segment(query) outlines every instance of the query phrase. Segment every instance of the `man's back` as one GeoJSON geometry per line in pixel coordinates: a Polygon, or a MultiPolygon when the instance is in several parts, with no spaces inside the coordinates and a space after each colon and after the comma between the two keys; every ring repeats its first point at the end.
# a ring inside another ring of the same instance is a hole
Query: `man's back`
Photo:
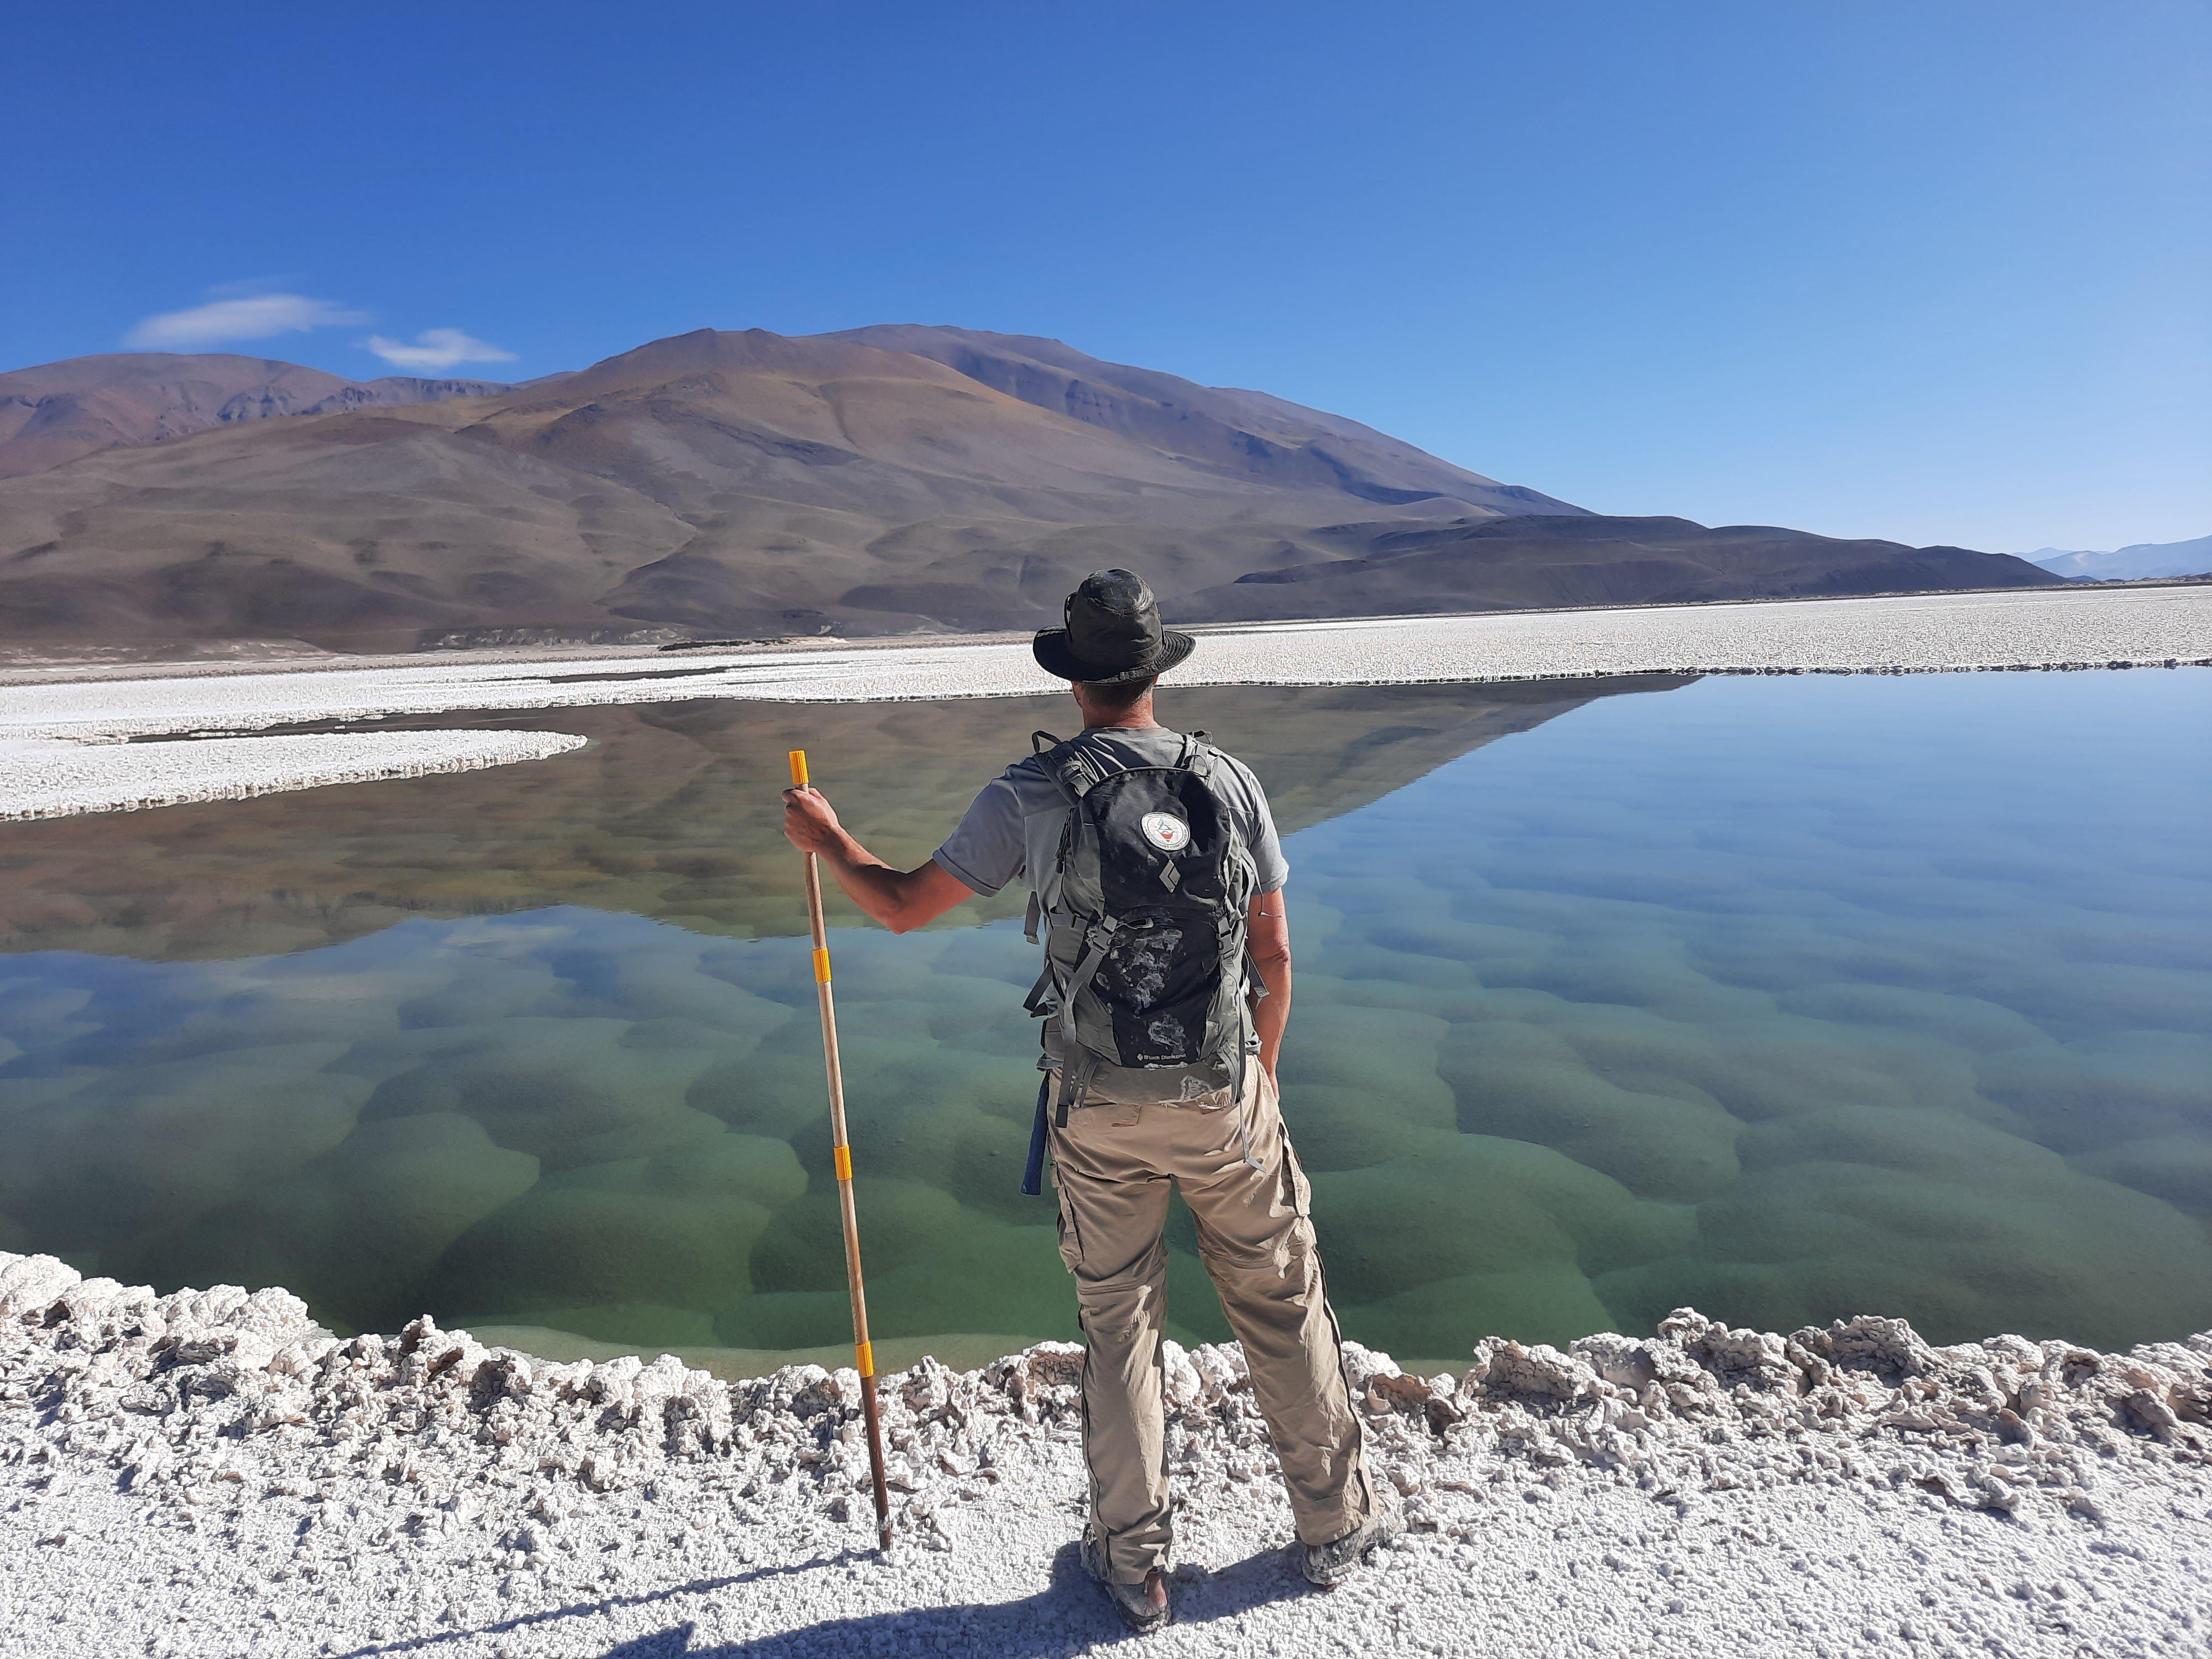
{"type": "MultiPolygon", "coordinates": [[[[933,856],[934,861],[976,892],[990,896],[1018,878],[1036,888],[1040,872],[1050,867],[1070,804],[1067,795],[1034,754],[1011,765],[978,794],[958,825],[933,856]]],[[[1248,766],[1224,751],[1216,750],[1220,761],[1214,785],[1235,817],[1258,871],[1260,894],[1280,890],[1290,873],[1264,790],[1248,766]]],[[[1071,747],[1093,750],[1110,768],[1173,766],[1185,749],[1185,735],[1164,726],[1088,728],[1069,741],[1071,747]]]]}

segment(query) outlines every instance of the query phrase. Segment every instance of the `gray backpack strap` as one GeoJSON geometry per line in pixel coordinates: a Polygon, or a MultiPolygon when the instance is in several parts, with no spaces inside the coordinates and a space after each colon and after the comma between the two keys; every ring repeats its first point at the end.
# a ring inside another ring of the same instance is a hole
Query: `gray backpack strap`
{"type": "Polygon", "coordinates": [[[1176,763],[1178,768],[1188,770],[1202,779],[1211,780],[1216,752],[1206,740],[1207,733],[1200,729],[1183,735],[1182,750],[1176,763]]]}
{"type": "Polygon", "coordinates": [[[1042,1017],[1054,1010],[1055,994],[1052,965],[1048,959],[1023,1004],[1024,1011],[1034,1017],[1042,1017]]]}
{"type": "Polygon", "coordinates": [[[1237,1098],[1236,1115],[1236,1131],[1242,1163],[1256,1172],[1265,1168],[1253,1147],[1249,1133],[1249,1115],[1245,1109],[1245,1098],[1253,1069],[1258,1063],[1255,1057],[1249,1054],[1240,1054],[1237,1062],[1235,1087],[1237,1098]]]}
{"type": "Polygon", "coordinates": [[[1095,764],[1085,752],[1071,744],[1065,744],[1041,757],[1048,773],[1073,802],[1079,802],[1109,774],[1095,764]]]}
{"type": "Polygon", "coordinates": [[[1026,908],[1024,931],[1026,942],[1033,946],[1040,942],[1039,927],[1042,913],[1042,899],[1039,894],[1033,887],[1029,896],[1026,908]]]}
{"type": "Polygon", "coordinates": [[[1060,1077],[1060,1089],[1052,1118],[1054,1126],[1063,1130],[1067,1127],[1070,1108],[1087,1105],[1090,1087],[1101,1062],[1087,1050],[1079,1049],[1074,1054],[1063,1056],[1060,1077]]]}
{"type": "Polygon", "coordinates": [[[1032,758],[1036,759],[1048,777],[1066,794],[1072,803],[1079,801],[1097,781],[1072,745],[1073,740],[1060,740],[1047,731],[1039,730],[1031,732],[1032,758]]]}
{"type": "Polygon", "coordinates": [[[1057,1011],[1062,1036],[1060,1091],[1056,1105],[1056,1123],[1064,1128],[1073,1095],[1079,1091],[1079,1083],[1088,1081],[1089,1064],[1083,1066],[1085,1075],[1081,1080],[1075,1078],[1078,1057],[1088,1054],[1076,1033],[1076,1000],[1097,972],[1121,927],[1113,917],[1101,917],[1085,931],[1085,949],[1060,991],[1057,1011]]]}

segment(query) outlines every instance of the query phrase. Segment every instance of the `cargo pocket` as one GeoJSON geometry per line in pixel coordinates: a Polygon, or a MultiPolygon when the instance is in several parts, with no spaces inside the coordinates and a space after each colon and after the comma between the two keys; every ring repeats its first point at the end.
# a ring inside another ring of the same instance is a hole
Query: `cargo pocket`
{"type": "Polygon", "coordinates": [[[1060,1255],[1066,1269],[1073,1274],[1079,1274],[1082,1259],[1079,1233],[1065,1182],[1056,1182],[1058,1203],[1058,1237],[1060,1255]]]}
{"type": "Polygon", "coordinates": [[[1262,1071],[1254,1103],[1273,1120],[1272,1128],[1281,1158],[1279,1196],[1282,1202],[1301,1218],[1310,1218],[1311,1211],[1311,1186],[1296,1152],[1281,1115],[1279,1093],[1262,1071]]]}
{"type": "Polygon", "coordinates": [[[1311,1186],[1296,1152],[1285,1134],[1282,1138],[1283,1164],[1286,1201],[1301,1219],[1310,1219],[1311,1213],[1311,1186]]]}

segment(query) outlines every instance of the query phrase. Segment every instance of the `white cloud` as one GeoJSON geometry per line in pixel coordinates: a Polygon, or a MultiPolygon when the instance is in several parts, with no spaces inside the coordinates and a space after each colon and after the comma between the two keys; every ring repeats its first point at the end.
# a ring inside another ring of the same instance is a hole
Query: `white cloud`
{"type": "Polygon", "coordinates": [[[198,307],[144,318],[124,337],[125,345],[143,349],[191,349],[309,331],[324,326],[361,324],[370,320],[368,314],[336,303],[287,292],[217,298],[198,307]]]}
{"type": "Polygon", "coordinates": [[[411,344],[374,335],[361,343],[393,367],[409,370],[447,369],[465,362],[513,362],[516,355],[452,328],[433,328],[418,332],[411,344]]]}

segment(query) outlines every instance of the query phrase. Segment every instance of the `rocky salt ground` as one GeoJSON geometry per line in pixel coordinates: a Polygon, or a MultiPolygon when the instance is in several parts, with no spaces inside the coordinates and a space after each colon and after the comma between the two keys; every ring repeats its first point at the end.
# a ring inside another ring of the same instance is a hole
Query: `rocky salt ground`
{"type": "MultiPolygon", "coordinates": [[[[80,1276],[51,1257],[0,1255],[0,1648],[11,1656],[442,1653],[457,1655],[1077,1654],[1121,1635],[1073,1559],[1082,1503],[1075,1349],[1049,1344],[963,1375],[929,1362],[884,1380],[898,1540],[875,1553],[854,1375],[802,1366],[733,1386],[669,1360],[552,1365],[417,1321],[396,1336],[330,1337],[283,1291],[152,1292],[80,1276]]],[[[2212,1643],[2212,1334],[2115,1355],[2012,1338],[1936,1349],[1900,1322],[1868,1317],[1784,1336],[1728,1328],[1684,1310],[1649,1340],[1601,1334],[1560,1351],[1486,1340],[1462,1377],[1419,1382],[1364,1350],[1351,1356],[1377,1462],[1405,1495],[1412,1533],[1350,1586],[1310,1591],[1283,1559],[1288,1519],[1236,1349],[1171,1350],[1170,1453],[1180,1502],[1177,1627],[1149,1642],[1152,1652],[2203,1654],[2212,1643]]]]}

